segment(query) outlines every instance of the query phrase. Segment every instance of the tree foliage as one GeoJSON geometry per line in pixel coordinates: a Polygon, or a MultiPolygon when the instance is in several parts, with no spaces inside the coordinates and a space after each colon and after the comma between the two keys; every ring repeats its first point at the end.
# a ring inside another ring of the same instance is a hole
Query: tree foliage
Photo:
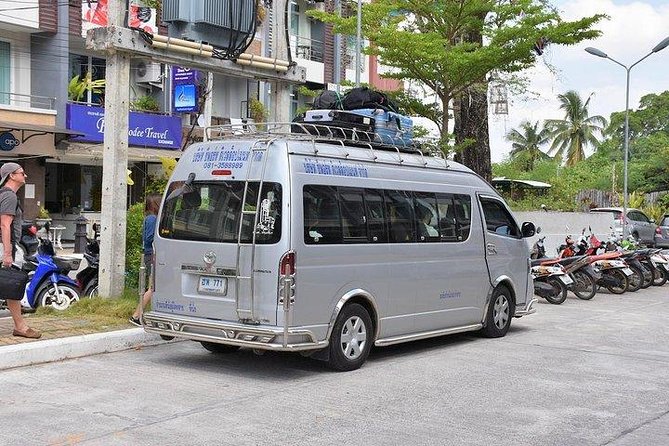
{"type": "Polygon", "coordinates": [[[520,130],[514,129],[509,132],[506,136],[507,140],[512,143],[512,149],[510,153],[511,158],[515,160],[520,160],[526,171],[532,170],[536,162],[543,159],[547,159],[548,155],[541,150],[541,147],[548,143],[549,139],[549,133],[546,128],[542,128],[539,122],[532,123],[525,121],[520,124],[520,130]]]}
{"type": "Polygon", "coordinates": [[[591,94],[584,103],[578,92],[572,90],[558,96],[560,107],[565,113],[564,119],[560,120],[553,119],[545,121],[553,141],[549,153],[561,160],[565,158],[567,166],[572,166],[586,158],[584,149],[589,145],[596,146],[599,142],[597,135],[602,134],[606,125],[606,119],[599,115],[589,116],[588,107],[592,96],[591,94]]]}
{"type": "MultiPolygon", "coordinates": [[[[516,73],[534,65],[537,58],[532,48],[541,37],[554,44],[572,45],[583,40],[597,37],[601,33],[592,27],[605,16],[600,14],[574,21],[562,20],[556,9],[544,0],[385,0],[363,5],[362,26],[364,37],[374,43],[364,51],[379,56],[381,63],[396,68],[386,76],[401,80],[417,81],[429,88],[439,99],[442,112],[448,110],[450,101],[474,85],[485,84],[488,75],[492,72],[516,73]],[[467,41],[467,35],[481,34],[484,44],[467,41]]],[[[335,14],[310,10],[311,15],[322,21],[335,24],[335,32],[355,35],[357,17],[340,17],[335,14]]],[[[439,116],[427,112],[425,117],[435,120],[443,140],[448,141],[449,113],[444,112],[439,116]]]]}

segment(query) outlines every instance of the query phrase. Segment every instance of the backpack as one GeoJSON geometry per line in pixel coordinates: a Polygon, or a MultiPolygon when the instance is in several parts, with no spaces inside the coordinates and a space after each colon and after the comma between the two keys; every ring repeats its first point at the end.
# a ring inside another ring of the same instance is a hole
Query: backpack
{"type": "Polygon", "coordinates": [[[332,109],[341,110],[342,108],[342,98],[337,92],[329,90],[323,90],[319,95],[314,98],[313,105],[313,109],[327,109],[334,110],[332,109]]]}
{"type": "Polygon", "coordinates": [[[379,108],[388,111],[397,112],[397,107],[384,93],[372,90],[367,87],[357,87],[348,91],[344,96],[342,105],[344,110],[353,110],[369,108],[375,109],[379,108]]]}

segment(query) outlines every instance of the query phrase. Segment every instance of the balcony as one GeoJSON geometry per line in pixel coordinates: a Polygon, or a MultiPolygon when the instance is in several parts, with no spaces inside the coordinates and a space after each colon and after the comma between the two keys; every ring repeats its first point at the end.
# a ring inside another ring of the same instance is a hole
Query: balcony
{"type": "Polygon", "coordinates": [[[0,121],[5,122],[24,124],[45,125],[50,126],[55,125],[56,112],[55,107],[57,98],[20,94],[0,91],[0,121]]]}
{"type": "Polygon", "coordinates": [[[0,28],[11,31],[18,32],[40,32],[40,11],[39,0],[24,0],[20,2],[5,0],[0,0],[0,10],[5,12],[0,15],[0,28]]]}
{"type": "Polygon", "coordinates": [[[290,35],[291,52],[292,56],[299,66],[305,67],[306,71],[306,80],[311,82],[324,83],[324,44],[322,40],[317,40],[297,35],[290,35]]]}

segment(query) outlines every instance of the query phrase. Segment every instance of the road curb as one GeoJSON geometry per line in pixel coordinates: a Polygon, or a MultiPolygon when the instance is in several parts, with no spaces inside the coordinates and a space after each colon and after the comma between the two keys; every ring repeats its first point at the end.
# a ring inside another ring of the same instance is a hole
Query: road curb
{"type": "Polygon", "coordinates": [[[0,347],[0,370],[26,366],[88,356],[97,354],[121,351],[143,346],[147,346],[165,343],[158,335],[146,333],[142,328],[129,329],[46,340],[0,347]]]}

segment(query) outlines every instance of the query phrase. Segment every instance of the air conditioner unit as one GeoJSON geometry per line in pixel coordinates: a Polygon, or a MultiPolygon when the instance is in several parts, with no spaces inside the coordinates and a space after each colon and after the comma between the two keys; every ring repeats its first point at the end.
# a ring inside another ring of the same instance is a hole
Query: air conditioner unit
{"type": "Polygon", "coordinates": [[[135,78],[136,82],[141,83],[157,83],[161,82],[162,78],[162,68],[160,63],[150,62],[152,61],[139,60],[135,66],[135,78]]]}

